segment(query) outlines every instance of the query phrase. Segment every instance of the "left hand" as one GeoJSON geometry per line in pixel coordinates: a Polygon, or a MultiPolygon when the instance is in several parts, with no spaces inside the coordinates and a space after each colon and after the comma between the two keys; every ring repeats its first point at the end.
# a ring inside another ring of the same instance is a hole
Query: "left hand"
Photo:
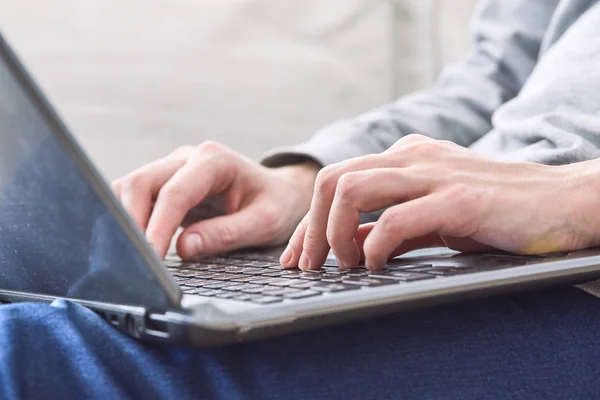
{"type": "Polygon", "coordinates": [[[556,167],[530,163],[508,163],[489,160],[451,142],[438,141],[419,135],[411,135],[402,139],[384,153],[353,159],[323,168],[317,178],[310,210],[295,231],[281,259],[283,266],[305,269],[320,269],[331,247],[342,269],[356,266],[362,258],[370,270],[382,269],[388,258],[419,248],[445,246],[460,251],[480,251],[497,249],[517,253],[528,254],[580,249],[594,245],[597,228],[595,222],[580,211],[594,208],[591,201],[596,195],[585,194],[586,182],[581,181],[576,165],[556,167]],[[376,211],[389,206],[376,223],[360,225],[360,213],[376,211]]]}

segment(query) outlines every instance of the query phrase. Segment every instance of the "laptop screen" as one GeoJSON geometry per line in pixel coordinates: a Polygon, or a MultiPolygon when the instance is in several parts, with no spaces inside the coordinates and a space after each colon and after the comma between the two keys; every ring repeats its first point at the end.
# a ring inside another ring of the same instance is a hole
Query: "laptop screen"
{"type": "Polygon", "coordinates": [[[11,62],[10,54],[0,36],[0,179],[0,289],[95,301],[134,305],[163,310],[172,308],[172,302],[155,274],[130,240],[114,212],[110,212],[96,190],[92,188],[90,174],[85,173],[63,144],[68,139],[39,100],[11,62]]]}

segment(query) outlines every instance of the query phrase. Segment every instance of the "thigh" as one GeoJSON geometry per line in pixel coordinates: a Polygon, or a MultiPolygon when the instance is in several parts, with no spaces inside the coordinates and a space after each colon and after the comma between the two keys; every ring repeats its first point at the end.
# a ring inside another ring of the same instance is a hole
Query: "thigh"
{"type": "Polygon", "coordinates": [[[113,329],[93,313],[72,303],[60,301],[52,305],[21,304],[0,307],[0,373],[2,398],[200,398],[416,398],[463,399],[491,397],[498,398],[572,398],[595,397],[597,386],[595,372],[600,366],[600,347],[595,333],[600,331],[600,300],[571,287],[559,287],[520,295],[499,297],[403,313],[266,340],[211,349],[194,349],[152,345],[135,341],[113,329]]]}

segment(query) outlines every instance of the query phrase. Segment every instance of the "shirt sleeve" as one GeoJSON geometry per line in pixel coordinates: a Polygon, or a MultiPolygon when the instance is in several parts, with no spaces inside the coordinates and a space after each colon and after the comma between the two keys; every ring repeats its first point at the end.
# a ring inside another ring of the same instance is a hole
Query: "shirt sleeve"
{"type": "Polygon", "coordinates": [[[273,167],[296,163],[302,160],[311,159],[323,165],[329,165],[346,159],[384,151],[406,134],[419,133],[438,139],[450,140],[464,146],[469,146],[491,130],[491,116],[497,108],[517,95],[536,64],[543,38],[559,0],[532,1],[528,0],[481,0],[477,7],[472,21],[473,49],[468,57],[462,62],[445,69],[432,87],[401,98],[392,103],[353,118],[338,121],[318,131],[309,141],[293,147],[276,149],[265,156],[262,164],[273,167]]]}

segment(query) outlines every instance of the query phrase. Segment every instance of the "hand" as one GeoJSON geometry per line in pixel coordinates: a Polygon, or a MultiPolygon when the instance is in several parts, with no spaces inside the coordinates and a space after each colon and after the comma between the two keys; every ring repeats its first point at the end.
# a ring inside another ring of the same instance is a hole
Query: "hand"
{"type": "Polygon", "coordinates": [[[219,253],[243,247],[280,244],[287,240],[308,209],[314,183],[319,167],[313,163],[272,169],[261,166],[215,142],[208,142],[196,147],[183,147],[164,158],[149,164],[114,182],[113,190],[133,219],[143,230],[159,256],[164,257],[177,228],[182,224],[186,226],[177,243],[177,251],[182,258],[189,259],[204,255],[219,253]]]}
{"type": "Polygon", "coordinates": [[[596,209],[576,165],[557,167],[528,163],[506,163],[491,161],[453,143],[433,140],[419,135],[410,135],[400,140],[386,152],[350,160],[324,168],[318,175],[310,211],[296,229],[281,260],[285,267],[299,266],[303,269],[319,269],[323,263],[330,247],[338,259],[341,268],[351,268],[363,258],[368,269],[376,270],[383,267],[388,258],[419,248],[445,246],[460,251],[479,251],[496,249],[517,253],[532,254],[585,248],[595,244],[594,238],[598,238],[595,218],[586,218],[583,211],[596,209]],[[359,225],[359,212],[372,212],[389,206],[376,223],[359,225]]]}

